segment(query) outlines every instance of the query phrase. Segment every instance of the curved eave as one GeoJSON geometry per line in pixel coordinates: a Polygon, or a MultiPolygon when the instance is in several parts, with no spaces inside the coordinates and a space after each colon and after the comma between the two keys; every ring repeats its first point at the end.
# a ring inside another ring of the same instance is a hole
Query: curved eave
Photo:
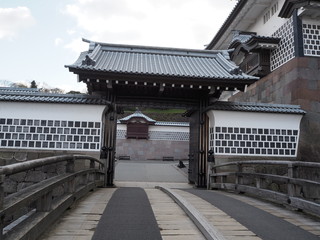
{"type": "Polygon", "coordinates": [[[296,105],[274,104],[256,103],[234,102],[217,102],[207,108],[206,108],[204,112],[206,112],[210,110],[233,111],[248,112],[269,113],[282,114],[292,114],[303,115],[307,113],[299,107],[301,106],[296,105]]]}
{"type": "Polygon", "coordinates": [[[261,48],[261,44],[264,45],[270,45],[279,44],[279,43],[281,39],[279,38],[262,37],[256,36],[252,36],[250,39],[244,42],[243,42],[240,40],[236,40],[231,43],[229,47],[230,49],[234,48],[235,49],[244,49],[245,51],[249,52],[257,48],[261,48]]]}
{"type": "Polygon", "coordinates": [[[110,102],[107,101],[99,98],[93,98],[89,96],[79,96],[70,94],[66,95],[54,94],[44,94],[40,93],[30,94],[11,94],[5,93],[7,94],[1,94],[0,92],[0,101],[3,102],[20,102],[39,103],[43,103],[64,104],[73,104],[94,105],[110,105],[110,102]]]}
{"type": "Polygon", "coordinates": [[[278,16],[282,18],[290,18],[292,15],[295,9],[297,9],[305,6],[310,4],[311,1],[309,0],[286,0],[281,9],[278,16]]]}
{"type": "Polygon", "coordinates": [[[260,78],[247,75],[243,76],[243,75],[219,76],[214,77],[206,76],[185,76],[181,75],[159,74],[151,74],[153,73],[148,74],[137,72],[110,71],[101,69],[98,70],[93,67],[88,67],[68,66],[70,71],[76,74],[83,74],[87,76],[89,75],[96,76],[102,76],[114,78],[115,80],[128,79],[134,77],[134,81],[138,81],[136,79],[142,77],[143,79],[147,78],[154,79],[161,79],[165,80],[176,79],[193,81],[195,80],[201,82],[201,80],[205,82],[212,82],[210,81],[219,82],[224,81],[233,82],[237,82],[253,83],[260,78]]]}
{"type": "Polygon", "coordinates": [[[145,120],[148,125],[154,125],[155,123],[155,121],[149,121],[146,119],[142,117],[132,117],[126,120],[120,120],[119,119],[120,123],[125,124],[129,123],[131,119],[141,119],[145,120]]]}

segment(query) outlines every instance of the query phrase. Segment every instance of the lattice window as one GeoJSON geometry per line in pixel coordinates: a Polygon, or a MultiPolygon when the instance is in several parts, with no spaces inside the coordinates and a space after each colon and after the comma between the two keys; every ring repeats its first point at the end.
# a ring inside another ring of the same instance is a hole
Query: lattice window
{"type": "Polygon", "coordinates": [[[281,38],[281,40],[277,49],[271,52],[271,71],[272,71],[279,67],[290,60],[295,57],[294,45],[293,18],[292,20],[292,16],[288,21],[277,30],[272,36],[272,37],[276,37],[281,38]]]}
{"type": "Polygon", "coordinates": [[[46,120],[36,119],[22,119],[0,118],[0,148],[19,148],[42,149],[68,150],[91,151],[95,151],[100,149],[101,122],[81,121],[46,120]]]}
{"type": "Polygon", "coordinates": [[[315,56],[319,57],[320,55],[320,25],[312,24],[308,24],[304,23],[303,26],[303,36],[304,50],[304,54],[307,56],[315,56]]]}
{"type": "Polygon", "coordinates": [[[179,141],[189,141],[189,132],[178,132],[160,131],[149,131],[149,139],[152,140],[162,140],[179,141]]]}
{"type": "Polygon", "coordinates": [[[211,149],[214,149],[215,154],[224,155],[248,155],[271,156],[282,156],[291,157],[296,155],[298,136],[298,130],[286,129],[276,129],[254,128],[228,127],[218,127],[210,128],[210,139],[209,143],[211,149]]]}

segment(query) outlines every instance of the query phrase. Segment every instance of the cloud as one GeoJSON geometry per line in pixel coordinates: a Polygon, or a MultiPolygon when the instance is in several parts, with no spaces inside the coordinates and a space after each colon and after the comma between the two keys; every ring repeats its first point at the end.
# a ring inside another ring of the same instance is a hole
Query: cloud
{"type": "Polygon", "coordinates": [[[88,36],[81,36],[96,41],[128,44],[149,45],[175,47],[196,48],[203,49],[205,45],[212,39],[215,33],[229,14],[235,3],[234,1],[208,0],[164,0],[160,1],[156,0],[119,0],[115,1],[111,0],[77,0],[72,4],[67,5],[64,12],[76,20],[79,31],[84,31],[88,36]]]}
{"type": "Polygon", "coordinates": [[[67,49],[69,49],[78,55],[80,52],[85,51],[88,49],[88,44],[84,42],[83,42],[81,38],[76,38],[72,40],[71,41],[71,42],[63,46],[67,49]]]}
{"type": "Polygon", "coordinates": [[[67,29],[67,34],[70,35],[72,35],[76,33],[76,31],[72,29],[68,30],[67,29]]]}
{"type": "Polygon", "coordinates": [[[56,38],[54,42],[55,46],[58,46],[62,44],[63,43],[63,39],[59,38],[56,38]]]}
{"type": "Polygon", "coordinates": [[[10,38],[15,37],[18,33],[24,29],[28,28],[35,24],[35,21],[30,11],[27,7],[17,7],[15,8],[0,8],[0,39],[5,38],[10,38]]]}

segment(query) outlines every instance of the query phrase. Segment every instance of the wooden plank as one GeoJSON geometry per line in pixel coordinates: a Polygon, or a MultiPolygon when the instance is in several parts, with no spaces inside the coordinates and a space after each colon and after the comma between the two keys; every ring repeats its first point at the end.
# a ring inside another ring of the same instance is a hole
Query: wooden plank
{"type": "Polygon", "coordinates": [[[171,190],[167,188],[161,187],[156,187],[158,188],[165,192],[174,199],[177,204],[181,207],[192,220],[196,225],[205,237],[209,240],[225,240],[224,236],[213,226],[209,223],[208,222],[207,220],[197,209],[178,194],[171,190]]]}

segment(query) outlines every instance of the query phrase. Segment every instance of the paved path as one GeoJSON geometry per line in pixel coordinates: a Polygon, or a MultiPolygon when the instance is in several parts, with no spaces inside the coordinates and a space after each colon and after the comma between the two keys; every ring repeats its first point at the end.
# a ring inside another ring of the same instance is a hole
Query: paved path
{"type": "Polygon", "coordinates": [[[134,188],[129,187],[125,188],[118,188],[109,201],[100,220],[93,236],[92,240],[102,240],[106,239],[111,240],[130,240],[134,239],[145,240],[162,240],[161,235],[153,212],[148,198],[145,192],[142,188],[134,188]]]}
{"type": "Polygon", "coordinates": [[[116,165],[115,172],[115,181],[148,182],[162,182],[183,183],[187,183],[187,176],[184,171],[177,167],[178,163],[176,161],[172,162],[154,161],[118,161],[116,165]]]}

